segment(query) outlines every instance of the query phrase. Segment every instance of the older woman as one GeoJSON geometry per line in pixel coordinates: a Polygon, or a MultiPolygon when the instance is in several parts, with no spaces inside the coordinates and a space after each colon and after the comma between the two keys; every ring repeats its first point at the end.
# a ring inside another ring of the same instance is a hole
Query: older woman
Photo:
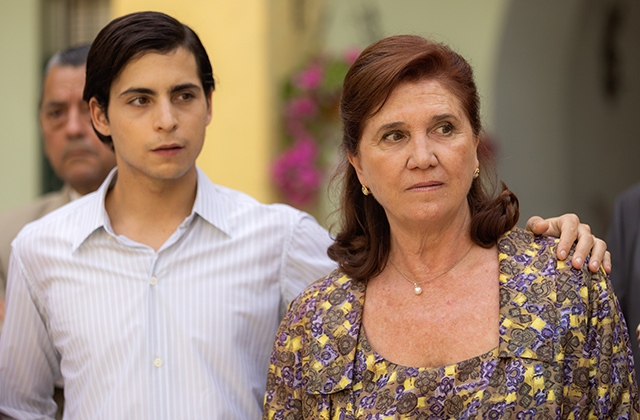
{"type": "Polygon", "coordinates": [[[590,273],[586,268],[578,271],[556,257],[557,239],[535,236],[514,226],[518,217],[517,198],[504,186],[496,198],[490,187],[490,166],[483,155],[478,96],[469,63],[447,47],[415,36],[395,36],[380,41],[365,49],[345,78],[341,108],[344,130],[343,143],[350,165],[345,165],[341,229],[328,253],[340,265],[338,270],[309,287],[292,304],[278,331],[272,355],[263,418],[416,418],[638,418],[638,400],[627,330],[605,272],[590,273]]]}

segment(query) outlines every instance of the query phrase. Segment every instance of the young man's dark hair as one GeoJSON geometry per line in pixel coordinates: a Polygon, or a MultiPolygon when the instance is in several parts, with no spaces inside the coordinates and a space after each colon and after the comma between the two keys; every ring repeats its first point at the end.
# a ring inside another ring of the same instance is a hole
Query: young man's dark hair
{"type": "MultiPolygon", "coordinates": [[[[109,93],[113,81],[117,78],[124,67],[132,60],[138,58],[148,52],[167,53],[180,47],[184,48],[193,54],[195,58],[199,77],[206,95],[215,89],[212,67],[207,53],[196,33],[186,25],[163,13],[150,11],[129,14],[113,20],[99,32],[91,47],[87,60],[87,67],[85,87],[83,98],[88,102],[93,96],[108,117],[109,93]]],[[[111,136],[106,136],[96,131],[99,138],[107,144],[111,145],[112,141],[111,136]]]]}

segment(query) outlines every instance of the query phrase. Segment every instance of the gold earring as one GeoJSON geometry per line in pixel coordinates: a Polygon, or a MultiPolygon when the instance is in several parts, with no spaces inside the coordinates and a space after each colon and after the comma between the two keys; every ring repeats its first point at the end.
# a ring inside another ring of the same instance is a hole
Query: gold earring
{"type": "Polygon", "coordinates": [[[474,179],[478,178],[478,177],[480,173],[480,172],[479,168],[476,168],[474,173],[473,178],[474,179]]]}
{"type": "Polygon", "coordinates": [[[368,196],[371,192],[363,183],[362,185],[362,189],[361,187],[362,193],[366,196],[368,196]]]}

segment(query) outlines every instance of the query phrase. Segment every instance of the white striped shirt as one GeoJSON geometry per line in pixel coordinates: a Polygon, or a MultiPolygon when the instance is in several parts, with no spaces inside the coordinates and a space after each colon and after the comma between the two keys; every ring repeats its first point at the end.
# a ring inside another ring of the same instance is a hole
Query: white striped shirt
{"type": "Polygon", "coordinates": [[[7,314],[0,342],[0,412],[19,419],[32,419],[55,415],[55,406],[52,397],[54,381],[62,376],[65,388],[65,419],[260,419],[270,355],[277,327],[289,302],[308,284],[336,268],[325,252],[331,241],[327,232],[309,215],[284,205],[263,205],[245,194],[215,185],[198,169],[197,194],[192,213],[158,251],[113,233],[104,205],[105,195],[116,171],[112,172],[98,191],[74,202],[25,227],[13,243],[7,298],[7,314]]]}

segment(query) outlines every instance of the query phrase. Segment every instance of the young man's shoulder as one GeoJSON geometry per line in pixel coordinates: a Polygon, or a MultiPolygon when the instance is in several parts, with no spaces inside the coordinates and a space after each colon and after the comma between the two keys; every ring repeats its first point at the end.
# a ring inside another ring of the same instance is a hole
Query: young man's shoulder
{"type": "Polygon", "coordinates": [[[253,217],[289,220],[297,220],[307,217],[312,217],[307,213],[285,204],[277,203],[268,204],[260,202],[253,197],[243,192],[213,183],[213,187],[220,196],[224,198],[231,211],[230,213],[237,217],[253,217]]]}

